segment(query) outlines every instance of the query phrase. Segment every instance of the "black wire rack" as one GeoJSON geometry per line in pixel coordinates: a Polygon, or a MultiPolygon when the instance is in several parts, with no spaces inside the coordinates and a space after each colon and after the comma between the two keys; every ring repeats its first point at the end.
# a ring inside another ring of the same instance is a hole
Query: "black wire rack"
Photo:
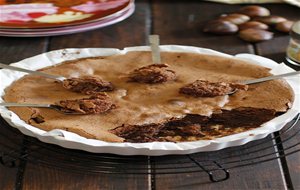
{"type": "Polygon", "coordinates": [[[1,119],[0,127],[10,132],[10,135],[5,135],[0,133],[0,159],[0,164],[9,167],[16,167],[21,163],[25,161],[61,169],[71,172],[118,174],[175,174],[204,172],[208,174],[210,181],[215,182],[227,180],[230,176],[229,170],[235,168],[264,163],[276,159],[280,159],[282,163],[286,163],[286,157],[300,151],[300,126],[296,125],[300,117],[299,113],[294,119],[285,126],[282,130],[269,135],[264,139],[253,141],[241,146],[227,148],[222,150],[209,152],[203,152],[186,155],[150,156],[123,156],[111,154],[99,154],[76,150],[68,149],[55,145],[44,143],[34,138],[28,136],[24,136],[21,141],[21,146],[17,146],[18,140],[15,139],[14,134],[21,132],[11,127],[1,119]]]}

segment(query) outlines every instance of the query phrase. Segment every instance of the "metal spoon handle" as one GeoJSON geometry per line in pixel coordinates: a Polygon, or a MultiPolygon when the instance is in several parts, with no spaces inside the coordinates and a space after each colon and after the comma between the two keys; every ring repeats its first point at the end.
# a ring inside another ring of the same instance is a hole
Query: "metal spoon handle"
{"type": "Polygon", "coordinates": [[[48,108],[52,106],[49,104],[37,104],[21,103],[0,103],[0,106],[13,107],[40,107],[45,108],[43,107],[48,108]]]}
{"type": "Polygon", "coordinates": [[[150,34],[149,39],[151,50],[152,56],[152,60],[154,64],[161,64],[160,50],[159,47],[159,36],[157,35],[151,35],[150,34]]]}
{"type": "Polygon", "coordinates": [[[0,68],[2,68],[18,71],[32,74],[44,77],[53,79],[62,81],[62,80],[66,79],[65,78],[61,76],[57,76],[44,73],[36,71],[29,70],[17,67],[11,66],[4,64],[0,63],[0,68]]]}
{"type": "Polygon", "coordinates": [[[243,84],[248,84],[246,85],[251,84],[258,83],[271,80],[277,79],[281,78],[295,75],[300,74],[300,71],[295,71],[297,72],[292,72],[283,74],[270,76],[262,78],[250,80],[240,82],[243,84]]]}

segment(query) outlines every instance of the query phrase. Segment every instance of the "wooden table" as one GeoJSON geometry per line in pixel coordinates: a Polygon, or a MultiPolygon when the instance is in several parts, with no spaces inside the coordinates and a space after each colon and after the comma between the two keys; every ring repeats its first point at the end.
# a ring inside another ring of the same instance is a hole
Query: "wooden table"
{"type": "MultiPolygon", "coordinates": [[[[172,1],[155,1],[137,0],[136,5],[136,11],[130,18],[118,24],[82,33],[62,36],[29,38],[22,38],[0,37],[0,62],[9,64],[47,51],[65,48],[106,47],[120,48],[131,46],[136,46],[148,44],[147,35],[152,34],[160,34],[162,44],[171,44],[188,45],[209,48],[230,54],[249,53],[261,55],[279,62],[285,61],[285,51],[289,39],[288,35],[277,33],[273,40],[255,44],[246,43],[233,35],[221,36],[208,35],[201,32],[204,24],[207,20],[214,18],[221,14],[235,11],[243,5],[229,5],[190,0],[172,1]]],[[[150,175],[132,174],[109,174],[72,171],[68,169],[53,166],[24,159],[17,160],[15,167],[8,167],[0,164],[0,189],[136,189],[259,189],[300,189],[300,154],[299,149],[300,135],[298,133],[288,140],[284,141],[286,133],[280,136],[282,143],[276,137],[276,142],[272,138],[275,134],[264,139],[267,144],[271,144],[270,155],[281,156],[281,159],[266,159],[262,162],[256,163],[230,169],[230,179],[216,183],[210,182],[207,174],[202,172],[190,172],[179,174],[155,174],[155,166],[160,158],[148,158],[149,164],[146,160],[145,165],[150,164],[153,171],[150,175]],[[283,152],[284,148],[292,146],[294,148],[292,152],[283,152]],[[283,154],[289,154],[286,158],[283,154]],[[275,142],[279,144],[274,146],[275,142]]],[[[43,151],[39,142],[23,135],[18,131],[11,128],[1,119],[0,128],[0,158],[5,161],[4,155],[18,150],[29,159],[37,149],[35,143],[39,144],[39,151],[43,151]]],[[[294,20],[300,20],[300,8],[285,4],[267,4],[263,6],[270,9],[272,13],[294,20]]],[[[44,151],[39,154],[37,158],[43,160],[47,156],[48,162],[57,157],[53,152],[44,151]]],[[[265,158],[265,149],[261,148],[246,156],[253,156],[258,159],[265,158]]],[[[251,148],[256,143],[256,147],[260,147],[259,143],[255,142],[234,150],[237,152],[243,152],[251,148]]],[[[214,155],[233,154],[226,150],[214,155]]],[[[135,167],[133,163],[128,163],[126,167],[135,167]]],[[[300,128],[299,121],[294,128],[300,128]]],[[[254,159],[249,163],[258,161],[254,159]]],[[[231,161],[224,158],[224,161],[231,161]]]]}

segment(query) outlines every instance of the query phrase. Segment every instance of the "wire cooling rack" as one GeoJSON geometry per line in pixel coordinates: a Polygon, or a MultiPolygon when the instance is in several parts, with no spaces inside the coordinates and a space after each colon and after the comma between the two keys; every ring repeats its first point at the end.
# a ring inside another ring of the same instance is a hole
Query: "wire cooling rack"
{"type": "Polygon", "coordinates": [[[4,130],[8,131],[9,135],[0,133],[0,164],[9,167],[16,167],[23,162],[31,162],[61,169],[71,172],[90,173],[125,174],[174,174],[187,173],[206,172],[212,182],[223,181],[230,177],[229,169],[230,169],[267,162],[276,159],[280,159],[282,164],[286,163],[285,157],[300,151],[300,126],[296,125],[300,118],[300,113],[280,131],[274,133],[263,139],[251,142],[241,146],[232,147],[217,151],[196,153],[187,155],[149,156],[124,156],[109,154],[99,154],[82,151],[63,148],[56,145],[48,144],[42,142],[34,138],[26,136],[20,140],[15,139],[16,134],[20,135],[19,131],[11,127],[1,118],[0,127],[4,130]]]}

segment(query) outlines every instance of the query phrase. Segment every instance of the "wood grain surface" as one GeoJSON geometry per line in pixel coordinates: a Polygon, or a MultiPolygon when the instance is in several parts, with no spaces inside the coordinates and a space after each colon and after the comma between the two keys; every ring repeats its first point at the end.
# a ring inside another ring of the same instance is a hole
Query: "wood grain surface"
{"type": "Polygon", "coordinates": [[[147,37],[150,31],[150,20],[151,18],[149,4],[143,0],[138,2],[136,6],[136,10],[132,16],[125,20],[117,24],[103,28],[86,32],[81,33],[62,36],[53,37],[50,41],[49,50],[53,50],[67,48],[119,48],[121,49],[125,47],[134,46],[138,46],[145,45],[148,40],[147,37]]]}
{"type": "MultiPolygon", "coordinates": [[[[171,44],[195,46],[209,48],[229,54],[246,53],[258,54],[280,62],[285,60],[285,50],[289,40],[288,35],[276,32],[275,39],[257,44],[247,43],[239,39],[236,35],[217,36],[201,32],[206,22],[217,17],[221,14],[233,12],[244,6],[213,3],[196,0],[185,1],[181,0],[161,0],[138,0],[136,4],[136,10],[131,17],[117,24],[91,31],[75,34],[51,37],[23,38],[0,37],[0,62],[8,64],[47,51],[66,48],[102,47],[121,48],[148,44],[147,35],[152,34],[160,34],[161,44],[171,44]]],[[[216,183],[210,183],[207,173],[203,172],[180,174],[159,175],[107,174],[83,172],[74,167],[75,172],[59,166],[59,160],[64,161],[70,158],[66,150],[66,157],[63,153],[49,151],[45,147],[37,151],[35,145],[32,141],[27,141],[21,133],[13,129],[7,131],[7,124],[0,121],[0,152],[13,149],[27,151],[29,160],[21,163],[14,168],[3,167],[0,163],[0,189],[121,189],[234,189],[300,189],[300,152],[286,157],[286,162],[278,159],[252,165],[230,169],[231,178],[225,181],[216,183]],[[42,160],[47,159],[47,164],[42,160]]],[[[235,151],[225,150],[221,151],[213,158],[209,157],[208,159],[223,158],[225,154],[229,157],[220,161],[227,167],[231,167],[225,164],[232,161],[234,153],[242,156],[233,158],[242,160],[248,157],[259,157],[268,154],[274,155],[278,149],[274,148],[269,136],[265,145],[272,147],[264,151],[255,151],[249,155],[245,155],[258,142],[251,143],[235,151]]],[[[284,4],[267,4],[263,6],[270,9],[273,14],[280,15],[292,20],[300,20],[299,8],[284,4]]],[[[159,158],[152,158],[149,166],[147,158],[141,167],[150,167],[154,170],[158,170],[159,158]]],[[[287,147],[300,142],[299,136],[292,141],[284,142],[282,146],[287,147]]],[[[133,163],[128,163],[124,168],[138,167],[133,163]]],[[[298,144],[295,149],[300,148],[298,144]]]]}
{"type": "MultiPolygon", "coordinates": [[[[200,188],[207,189],[277,189],[285,189],[285,182],[280,172],[279,160],[273,160],[267,162],[254,164],[254,165],[247,166],[229,169],[230,173],[230,178],[227,180],[215,183],[210,182],[208,174],[204,172],[198,173],[194,173],[170,175],[156,175],[155,179],[155,188],[159,190],[168,189],[176,189],[181,190],[188,189],[195,190],[200,188]]],[[[219,163],[225,168],[230,168],[236,165],[231,163],[239,159],[241,163],[246,164],[245,159],[254,158],[253,162],[261,162],[266,158],[270,158],[274,157],[274,147],[270,136],[268,140],[261,144],[261,141],[248,144],[239,149],[232,148],[220,151],[220,153],[209,157],[206,155],[201,156],[200,159],[219,160],[219,163]],[[258,150],[263,147],[271,147],[262,151],[258,150]],[[257,144],[264,145],[259,147],[257,144]],[[261,155],[264,159],[260,159],[261,155]],[[265,156],[269,154],[272,156],[265,156]]],[[[220,178],[224,176],[224,172],[218,171],[216,173],[216,178],[220,178]]]]}
{"type": "Polygon", "coordinates": [[[148,159],[143,157],[130,158],[137,161],[135,162],[126,162],[122,164],[118,163],[125,160],[122,158],[117,158],[120,162],[113,161],[114,155],[94,154],[88,154],[83,151],[79,151],[65,150],[64,148],[54,145],[49,146],[49,145],[42,144],[31,138],[27,138],[28,142],[27,151],[29,155],[27,160],[23,182],[23,188],[28,190],[35,189],[71,189],[69,190],[78,189],[131,189],[135,190],[144,189],[149,189],[149,175],[129,174],[112,174],[113,171],[119,171],[130,172],[132,167],[139,171],[138,169],[148,171],[148,159]]]}
{"type": "MultiPolygon", "coordinates": [[[[292,185],[294,189],[300,189],[300,183],[299,179],[300,175],[300,154],[299,152],[294,154],[293,154],[287,157],[287,159],[286,159],[288,164],[290,177],[291,177],[292,185]]],[[[299,143],[299,139],[298,137],[298,141],[299,143]]]]}
{"type": "Polygon", "coordinates": [[[128,189],[132,190],[149,189],[147,179],[148,179],[147,175],[142,175],[108,174],[92,174],[81,172],[75,172],[65,171],[62,169],[54,167],[48,167],[44,165],[29,163],[27,166],[25,175],[23,181],[23,190],[42,189],[62,189],[66,190],[83,189],[128,189]]]}
{"type": "MultiPolygon", "coordinates": [[[[16,62],[29,57],[42,53],[46,50],[47,46],[47,38],[12,38],[0,37],[0,63],[11,63],[16,62]]],[[[14,129],[7,129],[8,124],[0,117],[0,146],[4,147],[0,149],[0,152],[11,153],[11,150],[15,150],[19,153],[22,148],[23,139],[23,135],[18,131],[14,129]]],[[[4,167],[0,164],[0,189],[13,189],[19,187],[21,183],[23,173],[23,166],[19,161],[17,166],[12,168],[4,167]]]]}
{"type": "Polygon", "coordinates": [[[4,37],[0,37],[0,47],[1,63],[11,63],[16,62],[21,60],[41,53],[46,51],[47,50],[48,40],[47,38],[42,38],[44,37],[38,38],[20,38],[4,37]]]}
{"type": "MultiPolygon", "coordinates": [[[[274,40],[272,40],[261,43],[256,44],[257,53],[262,56],[267,57],[276,61],[279,63],[285,62],[286,63],[285,59],[286,53],[285,55],[286,48],[289,42],[290,37],[285,34],[276,32],[274,40]]],[[[286,160],[283,162],[287,161],[288,171],[283,172],[288,173],[286,176],[288,182],[290,180],[292,184],[289,188],[300,189],[300,180],[299,182],[300,176],[300,152],[287,156],[286,160]]],[[[288,19],[295,21],[300,20],[300,13],[299,8],[293,6],[287,5],[281,5],[280,7],[275,5],[267,5],[266,7],[270,9],[272,14],[283,16],[288,19]],[[283,9],[288,11],[282,11],[283,9]]],[[[298,143],[299,144],[285,153],[288,153],[294,150],[300,149],[299,143],[300,139],[299,135],[294,138],[283,143],[284,147],[288,148],[298,143]]],[[[300,67],[295,66],[287,63],[291,67],[296,70],[300,70],[300,67]]],[[[300,128],[300,122],[298,122],[295,128],[300,128]]],[[[287,138],[285,135],[283,139],[287,138]]],[[[292,133],[287,133],[290,135],[292,133]]],[[[285,169],[287,168],[282,168],[285,169]]]]}
{"type": "MultiPolygon", "coordinates": [[[[10,167],[13,162],[15,156],[19,157],[19,152],[22,146],[23,135],[19,132],[15,130],[15,132],[12,132],[12,129],[8,129],[6,121],[5,123],[1,117],[0,119],[0,159],[4,164],[3,166],[0,162],[0,189],[14,189],[15,185],[16,181],[17,183],[18,166],[14,167],[10,167]]],[[[14,163],[18,164],[18,161],[14,163]]]]}
{"type": "Polygon", "coordinates": [[[282,130],[285,132],[282,132],[281,136],[282,146],[284,149],[284,154],[289,154],[291,155],[287,156],[282,158],[283,162],[284,166],[285,164],[288,169],[288,172],[286,172],[287,179],[290,180],[291,186],[295,189],[300,189],[300,183],[299,179],[300,175],[300,135],[300,122],[299,122],[289,130],[282,130]],[[293,152],[297,152],[293,154],[291,154],[293,152]]]}

